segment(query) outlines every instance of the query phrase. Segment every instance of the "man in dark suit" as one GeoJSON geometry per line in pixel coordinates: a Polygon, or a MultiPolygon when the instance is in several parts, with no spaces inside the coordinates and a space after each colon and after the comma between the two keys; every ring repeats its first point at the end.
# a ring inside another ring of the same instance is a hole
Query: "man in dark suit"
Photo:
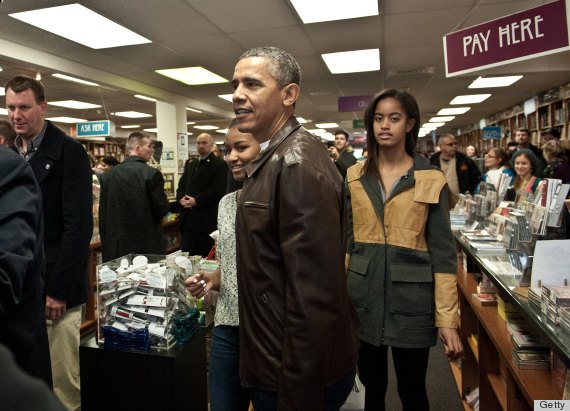
{"type": "Polygon", "coordinates": [[[48,341],[44,313],[43,282],[42,278],[45,264],[43,249],[43,222],[41,193],[32,171],[28,164],[12,150],[0,146],[0,335],[0,343],[4,344],[11,350],[17,364],[26,372],[41,379],[51,386],[52,382],[48,341]]]}
{"type": "Polygon", "coordinates": [[[126,146],[129,156],[120,164],[112,168],[101,182],[100,213],[100,229],[103,259],[104,262],[132,253],[153,254],[166,254],[166,241],[162,234],[162,219],[167,213],[169,209],[169,203],[164,190],[164,179],[161,172],[147,164],[154,152],[154,143],[148,134],[141,132],[132,132],[129,137],[126,146]]]}
{"type": "Polygon", "coordinates": [[[45,119],[47,105],[43,83],[27,76],[16,76],[5,85],[8,116],[16,133],[15,148],[29,163],[40,186],[43,198],[43,213],[45,225],[44,245],[46,261],[44,294],[46,298],[45,307],[53,375],[54,391],[69,410],[80,408],[79,351],[80,325],[88,291],[87,269],[89,245],[93,229],[92,208],[92,173],[87,154],[83,146],[45,119]]]}
{"type": "Polygon", "coordinates": [[[182,176],[179,181],[176,196],[178,203],[182,206],[181,231],[181,250],[186,251],[193,255],[207,256],[214,243],[209,234],[216,229],[218,204],[226,191],[228,172],[227,165],[223,159],[215,156],[213,149],[214,142],[211,135],[204,133],[197,137],[197,150],[200,157],[187,162],[182,176]]]}

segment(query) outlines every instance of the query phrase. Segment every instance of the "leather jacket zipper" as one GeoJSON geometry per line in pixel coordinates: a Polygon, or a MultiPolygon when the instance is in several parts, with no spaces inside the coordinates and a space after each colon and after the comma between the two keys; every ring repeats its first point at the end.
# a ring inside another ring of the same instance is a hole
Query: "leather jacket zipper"
{"type": "Polygon", "coordinates": [[[270,301],[266,294],[262,294],[262,299],[269,312],[271,313],[274,318],[279,324],[279,325],[283,326],[283,322],[282,321],[277,314],[273,309],[271,305],[270,301]]]}

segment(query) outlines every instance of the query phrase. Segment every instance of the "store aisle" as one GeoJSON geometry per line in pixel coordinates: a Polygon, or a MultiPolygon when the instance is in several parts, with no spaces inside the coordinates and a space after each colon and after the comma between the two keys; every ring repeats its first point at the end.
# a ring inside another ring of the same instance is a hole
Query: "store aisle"
{"type": "MultiPolygon", "coordinates": [[[[443,346],[439,341],[437,345],[430,350],[430,354],[427,377],[427,390],[430,403],[430,409],[435,410],[460,411],[464,409],[447,359],[443,353],[443,346]]],[[[396,389],[395,375],[392,365],[391,355],[389,361],[390,366],[389,371],[389,385],[386,397],[386,409],[392,411],[401,411],[402,407],[396,389]]],[[[346,411],[360,411],[364,410],[364,388],[359,392],[352,392],[347,401],[341,410],[346,411]]]]}

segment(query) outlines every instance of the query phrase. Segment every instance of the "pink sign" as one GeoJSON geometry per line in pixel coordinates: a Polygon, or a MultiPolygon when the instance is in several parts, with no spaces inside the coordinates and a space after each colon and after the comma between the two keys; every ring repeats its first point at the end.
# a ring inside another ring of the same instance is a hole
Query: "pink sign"
{"type": "Polygon", "coordinates": [[[465,29],[448,34],[444,36],[444,51],[447,77],[463,74],[486,68],[567,50],[570,50],[569,21],[568,13],[570,0],[558,0],[553,2],[465,29]]]}

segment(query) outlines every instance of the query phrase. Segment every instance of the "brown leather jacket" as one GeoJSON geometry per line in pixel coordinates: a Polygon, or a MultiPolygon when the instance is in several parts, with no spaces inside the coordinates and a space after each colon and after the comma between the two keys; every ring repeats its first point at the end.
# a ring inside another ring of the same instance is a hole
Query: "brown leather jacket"
{"type": "Polygon", "coordinates": [[[249,179],[243,190],[239,200],[236,223],[240,325],[240,375],[242,386],[277,392],[279,410],[318,410],[323,408],[324,388],[336,382],[356,367],[358,344],[355,325],[356,317],[348,298],[344,264],[345,242],[345,193],[342,180],[322,143],[291,117],[272,139],[268,147],[247,168],[249,179]]]}

